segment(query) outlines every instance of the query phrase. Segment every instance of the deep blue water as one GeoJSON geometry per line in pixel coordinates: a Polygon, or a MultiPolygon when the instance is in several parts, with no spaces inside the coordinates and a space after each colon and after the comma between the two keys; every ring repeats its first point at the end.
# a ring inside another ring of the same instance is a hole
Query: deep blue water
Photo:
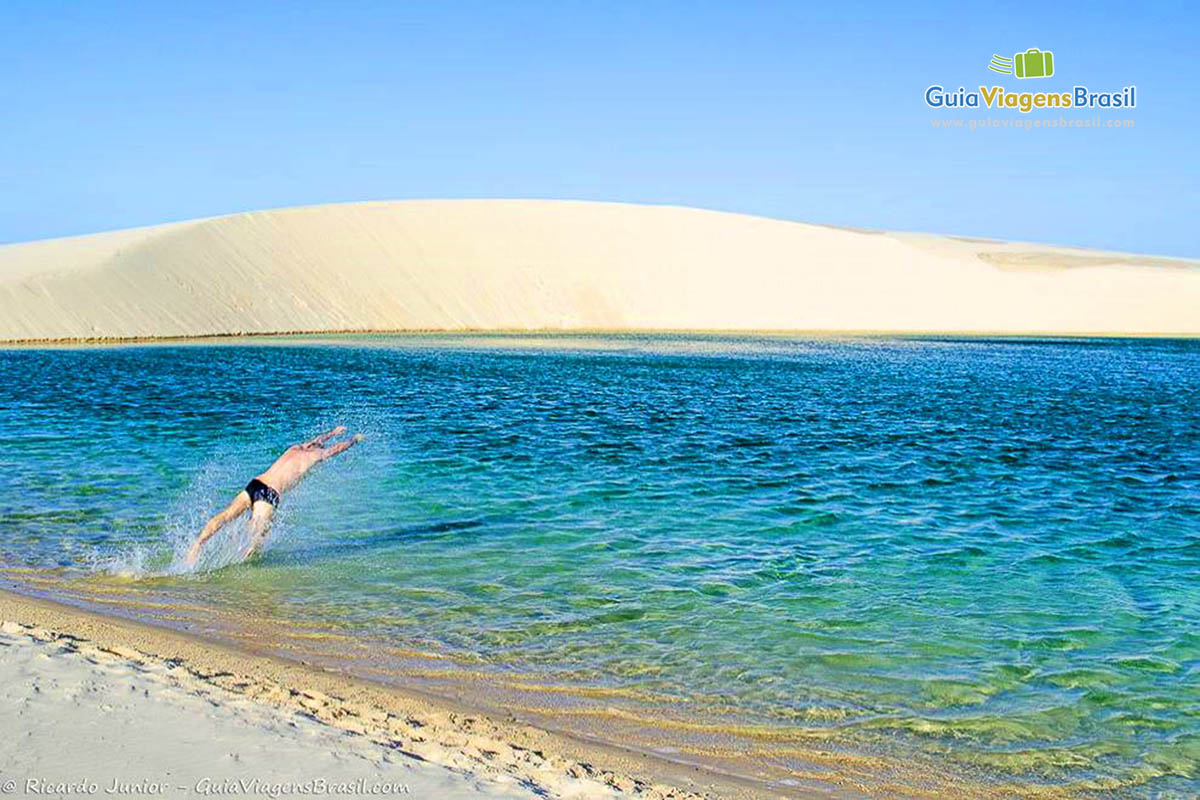
{"type": "Polygon", "coordinates": [[[501,675],[643,699],[664,715],[832,734],[847,746],[940,754],[995,779],[1059,785],[1137,796],[1196,789],[1200,769],[1200,341],[1105,340],[790,339],[785,337],[379,337],[290,344],[0,351],[0,561],[55,570],[40,590],[79,581],[132,595],[196,606],[436,655],[501,675]],[[180,544],[286,446],[340,422],[367,433],[367,442],[319,470],[285,500],[269,551],[256,562],[215,569],[233,549],[226,541],[199,575],[175,575],[180,544]]]}

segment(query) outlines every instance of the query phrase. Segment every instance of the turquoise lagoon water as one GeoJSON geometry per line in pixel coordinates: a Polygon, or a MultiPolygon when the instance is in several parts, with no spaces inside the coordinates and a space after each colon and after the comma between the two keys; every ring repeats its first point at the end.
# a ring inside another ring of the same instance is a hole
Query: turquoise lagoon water
{"type": "Polygon", "coordinates": [[[786,787],[814,774],[802,751],[936,757],[993,784],[1145,797],[1193,793],[1200,783],[1200,343],[1191,341],[911,339],[804,340],[773,337],[446,337],[346,337],[258,344],[0,351],[0,557],[11,585],[185,628],[234,636],[371,677],[446,686],[457,677],[510,689],[505,704],[558,709],[565,728],[608,714],[650,750],[714,755],[721,730],[731,732],[723,757],[758,755],[753,771],[786,787]],[[227,565],[237,528],[194,575],[181,570],[177,555],[187,538],[286,445],[340,422],[367,433],[366,443],[321,468],[285,500],[270,549],[256,563],[227,565]]]}

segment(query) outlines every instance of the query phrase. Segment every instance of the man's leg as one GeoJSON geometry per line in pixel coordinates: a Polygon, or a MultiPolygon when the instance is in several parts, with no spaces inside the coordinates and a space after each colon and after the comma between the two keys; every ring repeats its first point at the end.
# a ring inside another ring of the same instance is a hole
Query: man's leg
{"type": "Polygon", "coordinates": [[[250,558],[260,551],[268,535],[271,521],[276,507],[263,499],[253,503],[249,526],[251,534],[251,542],[243,558],[250,558]]]}
{"type": "Polygon", "coordinates": [[[248,493],[243,489],[226,508],[211,518],[197,538],[189,552],[187,558],[188,564],[195,563],[205,542],[213,536],[227,524],[251,508],[251,503],[248,493]]]}

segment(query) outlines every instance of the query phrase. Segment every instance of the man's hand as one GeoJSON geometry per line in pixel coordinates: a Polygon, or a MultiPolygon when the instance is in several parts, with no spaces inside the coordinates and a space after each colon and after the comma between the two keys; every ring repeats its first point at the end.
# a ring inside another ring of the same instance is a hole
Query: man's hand
{"type": "Polygon", "coordinates": [[[200,554],[203,543],[203,539],[197,539],[191,548],[187,556],[187,563],[190,565],[194,565],[200,554]]]}
{"type": "Polygon", "coordinates": [[[348,430],[345,426],[337,426],[337,427],[319,435],[299,446],[305,449],[310,449],[324,446],[326,442],[343,434],[348,430]]]}
{"type": "Polygon", "coordinates": [[[320,451],[319,460],[324,461],[346,451],[346,450],[365,439],[365,437],[362,433],[358,433],[351,438],[340,442],[335,445],[327,447],[320,451]]]}

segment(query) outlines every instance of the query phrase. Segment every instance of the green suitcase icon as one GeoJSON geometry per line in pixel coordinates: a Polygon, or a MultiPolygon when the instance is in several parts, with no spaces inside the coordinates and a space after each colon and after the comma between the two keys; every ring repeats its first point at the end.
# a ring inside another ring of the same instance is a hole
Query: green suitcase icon
{"type": "Polygon", "coordinates": [[[1034,78],[1049,77],[1054,74],[1053,54],[1049,51],[1041,51],[1036,48],[1031,48],[1024,53],[1018,53],[1014,55],[1015,67],[1015,74],[1017,78],[1034,78]]]}

